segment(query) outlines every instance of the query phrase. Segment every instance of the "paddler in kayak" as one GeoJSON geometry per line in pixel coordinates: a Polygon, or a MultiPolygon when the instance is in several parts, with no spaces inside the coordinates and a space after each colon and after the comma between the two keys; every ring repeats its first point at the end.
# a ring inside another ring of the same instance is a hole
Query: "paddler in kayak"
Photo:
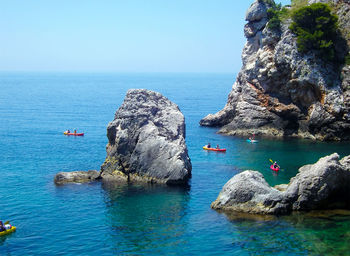
{"type": "Polygon", "coordinates": [[[274,170],[275,169],[279,169],[281,167],[277,164],[276,160],[273,165],[274,170]]]}
{"type": "Polygon", "coordinates": [[[219,144],[217,144],[216,149],[220,149],[219,144]]]}
{"type": "Polygon", "coordinates": [[[254,139],[255,141],[255,136],[254,132],[250,138],[249,136],[249,140],[253,141],[254,139]]]}
{"type": "Polygon", "coordinates": [[[8,230],[12,228],[12,226],[13,225],[9,224],[9,221],[5,222],[5,223],[4,225],[2,221],[0,221],[0,232],[2,232],[8,230]]]}
{"type": "Polygon", "coordinates": [[[2,221],[0,221],[0,232],[5,231],[6,231],[6,229],[2,221]]]}
{"type": "Polygon", "coordinates": [[[208,144],[206,146],[207,148],[211,148],[211,145],[208,141],[208,144]]]}

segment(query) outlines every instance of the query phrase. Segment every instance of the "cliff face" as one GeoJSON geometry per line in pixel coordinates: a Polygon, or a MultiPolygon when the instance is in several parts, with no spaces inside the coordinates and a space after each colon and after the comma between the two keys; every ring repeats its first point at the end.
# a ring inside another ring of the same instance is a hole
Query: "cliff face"
{"type": "MultiPolygon", "coordinates": [[[[210,114],[199,122],[204,126],[221,126],[220,133],[231,135],[240,135],[245,136],[252,133],[260,135],[283,137],[285,136],[323,140],[350,140],[350,66],[344,66],[340,72],[339,67],[319,60],[314,53],[302,54],[297,51],[296,36],[288,29],[290,21],[282,22],[281,31],[272,30],[267,27],[267,9],[271,7],[263,0],[256,0],[247,11],[246,18],[248,22],[243,29],[247,40],[242,53],[242,59],[243,65],[229,95],[226,106],[216,114],[210,114]]],[[[339,16],[339,27],[349,46],[349,37],[350,3],[346,0],[330,1],[339,16]]],[[[347,54],[348,49],[339,43],[338,54],[347,54]]]]}

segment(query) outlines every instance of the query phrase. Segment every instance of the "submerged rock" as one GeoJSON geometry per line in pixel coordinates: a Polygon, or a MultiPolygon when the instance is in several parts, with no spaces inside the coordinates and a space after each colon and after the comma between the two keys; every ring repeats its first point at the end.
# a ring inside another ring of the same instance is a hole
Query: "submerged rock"
{"type": "MultiPolygon", "coordinates": [[[[242,58],[243,65],[228,97],[227,103],[223,109],[215,114],[209,114],[200,121],[200,125],[221,127],[219,132],[224,134],[245,136],[253,134],[264,136],[307,138],[317,140],[350,140],[350,106],[349,102],[350,88],[349,83],[350,77],[349,66],[344,66],[339,73],[339,66],[320,60],[315,53],[311,52],[304,54],[299,53],[297,48],[296,37],[288,28],[291,20],[286,20],[281,26],[281,30],[268,28],[267,11],[270,7],[267,1],[256,0],[249,9],[246,16],[247,23],[244,27],[244,31],[247,41],[243,49],[242,58]]],[[[339,0],[333,6],[339,17],[340,31],[344,37],[349,37],[350,6],[347,1],[339,0]]],[[[350,38],[345,38],[349,47],[344,47],[344,41],[339,39],[336,56],[346,56],[350,47],[350,38]]]]}
{"type": "Polygon", "coordinates": [[[134,89],[128,91],[123,103],[116,113],[113,121],[108,124],[107,131],[108,142],[107,149],[107,156],[105,161],[101,167],[101,176],[103,180],[140,181],[154,183],[179,184],[186,184],[191,175],[191,171],[192,167],[185,142],[185,120],[177,105],[166,98],[159,93],[141,89],[134,89]]]}
{"type": "Polygon", "coordinates": [[[87,171],[83,171],[63,172],[58,172],[54,178],[54,182],[59,185],[65,184],[68,183],[82,183],[94,181],[98,179],[100,174],[98,171],[94,170],[91,170],[87,171]]]}
{"type": "Polygon", "coordinates": [[[300,168],[298,174],[286,185],[280,185],[273,188],[268,185],[261,173],[254,171],[245,171],[231,178],[224,186],[217,199],[212,203],[211,207],[220,210],[250,213],[267,214],[286,214],[295,211],[299,211],[342,208],[350,210],[350,155],[339,161],[339,155],[335,153],[322,158],[312,165],[306,165],[300,168]]]}

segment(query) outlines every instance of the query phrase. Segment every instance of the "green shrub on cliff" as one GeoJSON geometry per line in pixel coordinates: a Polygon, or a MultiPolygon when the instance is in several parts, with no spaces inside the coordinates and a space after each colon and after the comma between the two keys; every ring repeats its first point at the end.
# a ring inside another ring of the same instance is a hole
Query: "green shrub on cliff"
{"type": "Polygon", "coordinates": [[[281,4],[277,5],[275,3],[272,7],[267,10],[268,20],[269,20],[268,24],[268,28],[273,29],[280,29],[280,25],[281,21],[279,13],[280,13],[281,8],[281,4]]]}
{"type": "Polygon", "coordinates": [[[319,55],[325,60],[330,61],[334,61],[335,57],[335,52],[334,43],[337,37],[338,20],[337,16],[331,13],[331,10],[328,5],[320,3],[317,3],[302,7],[296,10],[292,13],[292,18],[293,22],[290,26],[291,31],[297,35],[297,43],[298,49],[302,54],[315,49],[319,55]]]}
{"type": "Polygon", "coordinates": [[[283,7],[282,6],[280,2],[280,4],[276,4],[273,0],[263,0],[264,2],[270,6],[270,7],[267,12],[268,14],[269,23],[268,24],[268,28],[273,29],[280,29],[280,26],[281,22],[289,18],[291,18],[291,13],[296,10],[308,5],[308,0],[291,0],[291,5],[287,5],[283,7]]]}
{"type": "Polygon", "coordinates": [[[269,21],[267,26],[268,26],[269,29],[276,30],[280,30],[280,27],[283,17],[287,15],[288,11],[287,9],[280,4],[275,4],[271,5],[272,7],[267,10],[268,18],[269,21]]]}

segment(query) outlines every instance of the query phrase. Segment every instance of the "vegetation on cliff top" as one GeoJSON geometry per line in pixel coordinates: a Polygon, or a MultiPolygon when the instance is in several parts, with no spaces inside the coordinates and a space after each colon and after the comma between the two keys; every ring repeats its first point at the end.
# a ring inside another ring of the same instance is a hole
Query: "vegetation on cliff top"
{"type": "Polygon", "coordinates": [[[291,18],[293,12],[299,9],[308,5],[308,1],[306,0],[291,0],[291,5],[287,5],[282,7],[281,2],[280,4],[276,4],[273,0],[264,0],[265,3],[271,7],[267,10],[269,22],[268,25],[267,25],[269,29],[276,30],[280,31],[280,27],[282,22],[287,19],[291,18]]]}
{"type": "MultiPolygon", "coordinates": [[[[344,62],[344,58],[340,60],[336,58],[335,45],[339,38],[338,27],[338,17],[334,14],[332,14],[331,8],[326,4],[320,3],[316,3],[309,5],[307,0],[291,0],[291,6],[282,7],[281,4],[277,4],[272,0],[264,0],[270,7],[268,10],[268,17],[269,21],[267,27],[272,30],[281,31],[281,23],[285,20],[292,19],[292,22],[289,28],[297,37],[297,44],[299,52],[306,53],[313,50],[320,58],[326,61],[335,61],[344,62]]],[[[345,62],[349,62],[349,57],[345,58],[345,62]]]]}
{"type": "Polygon", "coordinates": [[[322,3],[314,3],[309,6],[305,6],[298,9],[292,13],[292,17],[293,23],[289,26],[292,32],[297,35],[297,42],[298,50],[302,53],[306,53],[312,50],[316,50],[319,56],[326,61],[335,61],[335,41],[337,40],[338,18],[336,15],[332,14],[329,6],[322,3]]]}

